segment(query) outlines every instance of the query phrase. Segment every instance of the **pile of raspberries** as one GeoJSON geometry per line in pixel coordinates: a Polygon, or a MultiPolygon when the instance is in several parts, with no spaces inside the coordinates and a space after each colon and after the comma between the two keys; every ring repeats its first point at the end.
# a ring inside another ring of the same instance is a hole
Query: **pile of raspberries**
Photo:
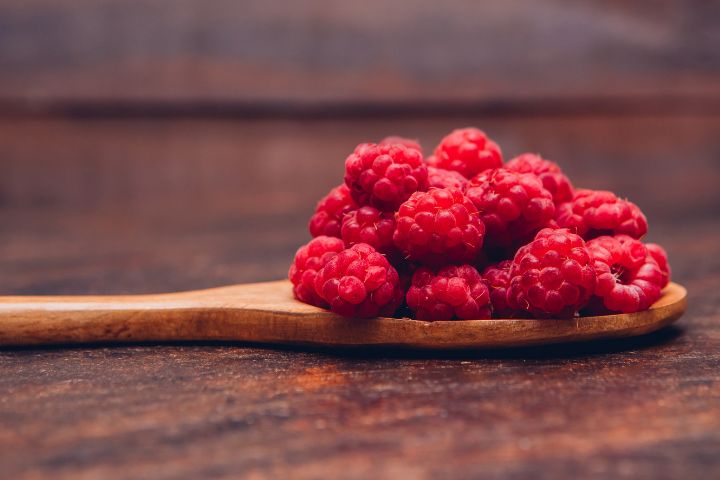
{"type": "Polygon", "coordinates": [[[499,145],[477,128],[457,129],[444,137],[431,156],[425,158],[418,142],[400,137],[388,137],[377,143],[362,143],[346,158],[344,183],[332,189],[318,204],[308,226],[313,239],[298,250],[288,273],[296,299],[350,317],[390,316],[428,320],[511,318],[563,318],[645,310],[658,300],[671,275],[665,250],[656,244],[640,242],[648,228],[646,217],[636,205],[608,191],[576,189],[556,163],[529,152],[504,163],[499,145]]]}

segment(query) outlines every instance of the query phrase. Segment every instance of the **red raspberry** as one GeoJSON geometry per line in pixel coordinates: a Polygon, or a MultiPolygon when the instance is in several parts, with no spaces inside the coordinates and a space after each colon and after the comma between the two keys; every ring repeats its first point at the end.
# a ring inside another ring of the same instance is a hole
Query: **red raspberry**
{"type": "Polygon", "coordinates": [[[405,147],[414,149],[422,153],[422,148],[417,140],[399,136],[389,136],[382,139],[378,144],[380,146],[396,144],[404,145],[405,147]]]}
{"type": "Polygon", "coordinates": [[[351,198],[349,188],[343,184],[334,188],[324,197],[318,203],[315,212],[311,218],[308,225],[309,231],[314,238],[321,235],[336,237],[341,237],[341,223],[344,216],[348,212],[357,208],[355,201],[351,198]]]}
{"type": "Polygon", "coordinates": [[[370,205],[383,210],[390,211],[395,210],[416,191],[423,191],[427,189],[427,168],[422,159],[422,155],[418,150],[397,144],[384,145],[366,144],[360,144],[346,160],[345,165],[345,183],[350,189],[353,199],[361,206],[370,205]]]}
{"type": "Polygon", "coordinates": [[[400,286],[398,273],[389,263],[385,257],[369,245],[360,243],[344,250],[329,260],[315,277],[315,292],[329,304],[332,311],[343,316],[368,318],[380,315],[385,316],[393,315],[402,301],[403,292],[400,286]]]}
{"type": "Polygon", "coordinates": [[[541,181],[545,189],[552,194],[554,202],[558,204],[572,200],[574,192],[573,186],[570,181],[557,164],[551,161],[544,159],[539,155],[530,153],[525,153],[511,160],[504,165],[506,169],[520,173],[531,173],[537,176],[541,181]]]}
{"type": "Polygon", "coordinates": [[[494,141],[490,140],[484,132],[475,128],[456,129],[441,140],[434,153],[434,157],[427,158],[431,166],[457,171],[467,178],[471,178],[485,170],[492,168],[499,168],[502,164],[502,154],[500,148],[494,141]]]}
{"type": "Polygon", "coordinates": [[[606,235],[625,234],[638,239],[646,234],[648,227],[646,217],[636,205],[627,200],[620,199],[612,192],[581,189],[576,191],[572,201],[559,205],[556,214],[556,220],[559,227],[571,229],[586,239],[590,239],[600,236],[606,235]]]}
{"type": "Polygon", "coordinates": [[[513,261],[505,260],[499,263],[488,266],[482,273],[482,277],[484,278],[489,290],[493,313],[493,318],[513,318],[515,311],[507,304],[507,293],[510,283],[510,269],[513,261]]]}
{"type": "Polygon", "coordinates": [[[454,189],[440,189],[432,188],[427,192],[417,192],[401,205],[396,217],[397,224],[393,239],[395,244],[407,259],[426,263],[430,265],[443,265],[449,263],[460,263],[473,262],[482,247],[485,229],[472,202],[461,191],[454,189]]]}
{"type": "Polygon", "coordinates": [[[338,238],[325,236],[318,236],[297,250],[294,260],[289,270],[289,278],[293,285],[293,292],[296,298],[302,302],[321,307],[328,306],[315,291],[314,284],[316,276],[323,266],[332,258],[344,249],[343,241],[338,238]]]}
{"type": "Polygon", "coordinates": [[[428,320],[475,319],[488,319],[491,315],[491,309],[489,291],[481,276],[475,268],[469,265],[445,267],[436,272],[427,267],[421,267],[413,274],[412,283],[406,295],[407,306],[414,312],[417,319],[428,320]]]}
{"type": "Polygon", "coordinates": [[[669,265],[668,258],[667,254],[664,248],[657,244],[653,243],[649,243],[645,245],[649,253],[656,262],[657,262],[663,276],[662,283],[663,288],[668,284],[671,278],[671,269],[669,265]]]}
{"type": "Polygon", "coordinates": [[[542,185],[539,179],[534,174],[522,174],[500,168],[488,170],[471,179],[466,188],[466,194],[476,207],[487,230],[487,241],[489,245],[506,247],[532,236],[536,231],[548,225],[555,213],[555,207],[550,193],[542,185]]]}
{"type": "Polygon", "coordinates": [[[393,235],[395,228],[395,215],[391,212],[383,212],[373,207],[365,206],[347,214],[343,219],[341,231],[343,241],[344,241],[347,248],[359,243],[365,243],[370,245],[381,253],[388,254],[395,252],[396,250],[393,240],[393,235]]]}
{"type": "MultiPolygon", "coordinates": [[[[603,236],[590,240],[587,244],[593,258],[597,275],[597,285],[594,294],[601,299],[604,307],[610,312],[630,313],[648,309],[652,304],[660,298],[664,278],[660,268],[646,247],[641,242],[626,235],[618,235],[614,237],[603,236]]],[[[594,302],[593,313],[604,313],[596,307],[598,302],[594,302]]]]}
{"type": "Polygon", "coordinates": [[[540,231],[532,242],[519,249],[512,263],[510,274],[511,278],[507,299],[511,308],[526,311],[539,318],[558,317],[571,317],[588,301],[595,289],[596,275],[590,253],[583,239],[566,229],[554,229],[548,228],[540,231]]]}
{"type": "Polygon", "coordinates": [[[458,172],[457,171],[449,170],[428,166],[428,182],[430,187],[443,188],[452,188],[463,189],[467,183],[467,179],[458,172]]]}

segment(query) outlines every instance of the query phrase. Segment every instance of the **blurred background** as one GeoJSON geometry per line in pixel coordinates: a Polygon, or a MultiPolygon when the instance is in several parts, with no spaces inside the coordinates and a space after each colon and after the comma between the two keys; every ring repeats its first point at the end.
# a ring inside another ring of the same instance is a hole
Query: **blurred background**
{"type": "Polygon", "coordinates": [[[345,2],[321,0],[282,2],[240,0],[4,0],[0,5],[0,284],[6,293],[138,292],[192,288],[283,277],[295,249],[309,238],[305,226],[317,200],[342,179],[343,161],[356,144],[394,134],[420,139],[427,154],[453,127],[478,126],[499,142],[507,159],[528,150],[559,162],[578,186],[612,189],[638,203],[650,217],[651,239],[666,244],[671,254],[715,225],[720,199],[720,3],[664,0],[655,2],[528,0],[498,2],[413,0],[345,2]],[[687,234],[668,241],[665,233],[692,224],[687,234]]]}

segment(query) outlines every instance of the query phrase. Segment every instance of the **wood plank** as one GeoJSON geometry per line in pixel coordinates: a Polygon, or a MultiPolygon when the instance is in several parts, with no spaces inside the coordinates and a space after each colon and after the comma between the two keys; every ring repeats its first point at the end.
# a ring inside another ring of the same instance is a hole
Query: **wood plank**
{"type": "Polygon", "coordinates": [[[7,0],[0,7],[0,101],[20,100],[37,109],[46,103],[104,102],[215,103],[238,102],[244,105],[268,103],[331,104],[338,102],[484,102],[565,99],[649,98],[658,104],[668,97],[716,101],[720,95],[720,59],[716,47],[720,40],[717,3],[664,0],[650,4],[613,1],[568,2],[552,0],[478,3],[471,0],[385,2],[374,0],[336,5],[320,0],[305,0],[279,3],[256,0],[155,0],[151,2],[111,0],[85,1],[7,0]]]}
{"type": "Polygon", "coordinates": [[[4,165],[0,181],[0,202],[8,207],[44,205],[56,208],[120,208],[139,215],[151,209],[158,213],[171,206],[200,214],[203,205],[225,210],[231,216],[261,208],[263,213],[309,216],[317,199],[342,180],[344,160],[358,142],[376,140],[393,133],[420,139],[428,155],[442,136],[457,126],[475,125],[484,129],[499,142],[507,159],[526,151],[538,152],[560,163],[580,187],[611,188],[637,202],[652,218],[679,218],[711,212],[720,202],[720,177],[716,146],[720,128],[719,117],[626,115],[622,117],[580,116],[560,117],[443,117],[429,118],[387,117],[328,119],[245,120],[241,119],[86,119],[0,118],[0,156],[4,165]],[[670,190],[656,185],[673,185],[670,190]],[[688,198],[685,191],[696,192],[688,198]]]}

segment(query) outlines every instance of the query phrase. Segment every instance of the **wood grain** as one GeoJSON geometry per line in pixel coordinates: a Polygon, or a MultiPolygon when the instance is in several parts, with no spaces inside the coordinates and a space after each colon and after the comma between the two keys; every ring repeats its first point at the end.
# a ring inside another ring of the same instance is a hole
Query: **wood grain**
{"type": "Polygon", "coordinates": [[[292,295],[292,286],[288,280],[283,280],[180,293],[128,296],[0,297],[0,345],[9,346],[114,342],[219,341],[334,347],[372,347],[443,350],[500,348],[618,338],[646,334],[673,323],[685,312],[687,292],[682,286],[672,283],[667,286],[662,296],[648,311],[564,320],[521,320],[513,319],[442,321],[431,322],[395,318],[349,319],[295,300],[292,295]]]}
{"type": "Polygon", "coordinates": [[[580,3],[556,0],[497,2],[410,0],[388,3],[381,0],[335,4],[321,0],[304,0],[278,3],[255,0],[155,0],[151,1],[87,0],[5,0],[0,7],[0,103],[20,101],[29,109],[42,109],[44,105],[77,106],[98,104],[168,107],[179,105],[251,108],[259,104],[279,108],[342,104],[358,107],[368,103],[454,102],[458,104],[557,99],[575,101],[615,99],[617,104],[644,100],[656,106],[693,101],[698,109],[718,102],[720,62],[716,47],[720,38],[717,2],[662,0],[651,4],[593,0],[580,3]]]}
{"type": "MultiPolygon", "coordinates": [[[[427,118],[410,116],[342,119],[219,119],[197,118],[142,119],[0,118],[0,150],[3,168],[0,177],[0,204],[10,207],[40,206],[70,212],[102,209],[143,223],[144,236],[166,225],[170,229],[183,227],[164,212],[175,208],[185,211],[184,220],[200,227],[218,219],[212,230],[230,228],[243,219],[254,224],[241,234],[252,236],[261,229],[275,229],[273,222],[264,219],[273,214],[282,222],[305,223],[318,199],[342,180],[344,159],[360,141],[375,141],[392,133],[420,139],[426,152],[431,152],[442,136],[459,125],[478,125],[499,142],[507,159],[526,151],[538,152],[559,163],[579,187],[609,188],[639,204],[651,219],[683,221],[689,216],[707,216],[720,202],[720,170],[717,152],[720,116],[688,115],[677,116],[628,114],[619,116],[596,115],[511,117],[473,115],[427,118]]],[[[301,243],[304,228],[299,225],[293,239],[266,233],[267,242],[301,243]]],[[[230,280],[227,284],[284,277],[285,270],[266,277],[230,280]]],[[[168,239],[167,249],[184,239],[168,239]]]]}
{"type": "Polygon", "coordinates": [[[699,1],[621,2],[547,0],[487,3],[467,0],[383,2],[180,0],[4,0],[0,5],[0,290],[3,295],[77,295],[190,290],[284,277],[294,250],[308,238],[304,225],[315,200],[339,181],[342,160],[357,142],[397,134],[420,138],[428,150],[452,127],[479,125],[499,141],[507,156],[534,150],[560,162],[579,186],[612,189],[638,203],[650,217],[650,238],[668,248],[676,280],[690,290],[689,308],[680,325],[636,338],[504,351],[433,353],[280,350],[225,343],[0,348],[0,477],[18,479],[79,479],[316,478],[663,479],[720,477],[720,268],[719,74],[717,4],[699,1]]]}
{"type": "Polygon", "coordinates": [[[650,238],[668,249],[675,281],[689,289],[689,309],[677,325],[637,338],[491,352],[413,353],[399,351],[343,353],[324,350],[268,349],[230,343],[0,348],[0,477],[19,479],[57,479],[341,478],[637,479],[716,478],[720,473],[720,223],[717,216],[720,124],[714,116],[651,116],[485,117],[456,115],[451,117],[244,121],[197,119],[3,119],[0,124],[0,289],[3,295],[51,295],[126,294],[197,289],[283,277],[296,246],[307,240],[305,224],[313,200],[336,182],[340,172],[332,169],[360,138],[375,138],[392,133],[418,136],[428,146],[457,124],[477,124],[497,136],[508,154],[534,149],[560,161],[580,185],[615,190],[639,203],[650,217],[650,238]]]}

